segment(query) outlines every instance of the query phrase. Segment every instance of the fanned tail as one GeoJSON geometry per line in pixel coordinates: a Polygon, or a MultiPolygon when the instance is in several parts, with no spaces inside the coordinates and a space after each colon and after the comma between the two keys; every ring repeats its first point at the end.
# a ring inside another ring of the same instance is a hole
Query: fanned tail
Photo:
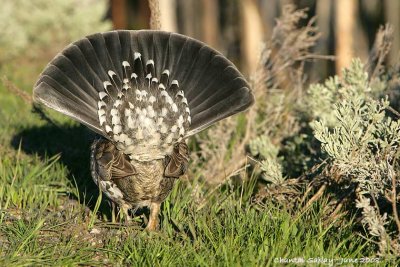
{"type": "Polygon", "coordinates": [[[254,102],[254,98],[246,81],[232,63],[216,51],[201,42],[179,34],[157,31],[116,31],[94,34],[69,45],[49,63],[40,76],[34,88],[34,99],[81,122],[93,130],[116,143],[117,147],[128,154],[132,154],[135,148],[142,145],[143,151],[135,151],[135,155],[141,159],[162,157],[169,147],[180,140],[196,133],[222,119],[244,110],[254,102]]]}

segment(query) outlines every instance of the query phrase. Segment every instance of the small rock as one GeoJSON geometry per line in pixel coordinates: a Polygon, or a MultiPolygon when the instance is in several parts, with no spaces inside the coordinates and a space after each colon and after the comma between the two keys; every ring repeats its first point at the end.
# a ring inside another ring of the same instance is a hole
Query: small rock
{"type": "Polygon", "coordinates": [[[100,234],[100,230],[96,228],[94,228],[89,232],[92,234],[100,234]]]}

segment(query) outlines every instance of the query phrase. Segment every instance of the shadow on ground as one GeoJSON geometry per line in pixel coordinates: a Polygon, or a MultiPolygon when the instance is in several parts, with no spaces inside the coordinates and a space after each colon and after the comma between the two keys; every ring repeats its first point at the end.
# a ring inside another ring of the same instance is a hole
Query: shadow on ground
{"type": "MultiPolygon", "coordinates": [[[[86,205],[91,209],[93,209],[98,196],[98,188],[93,182],[90,173],[89,161],[90,153],[90,146],[96,135],[83,126],[70,126],[60,127],[49,124],[44,126],[28,128],[24,129],[12,138],[11,145],[17,150],[21,144],[21,149],[28,154],[35,154],[44,159],[60,154],[60,162],[66,166],[69,172],[68,177],[73,185],[76,182],[79,191],[81,203],[86,205]]],[[[108,204],[103,202],[99,210],[109,217],[110,209],[108,204]]],[[[70,197],[76,198],[75,195],[70,197]]]]}

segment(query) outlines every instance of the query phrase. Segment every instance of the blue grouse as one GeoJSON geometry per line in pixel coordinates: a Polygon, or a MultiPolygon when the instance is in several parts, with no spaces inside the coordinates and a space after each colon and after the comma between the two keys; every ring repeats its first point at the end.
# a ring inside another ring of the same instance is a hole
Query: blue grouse
{"type": "Polygon", "coordinates": [[[157,228],[158,215],[161,205],[173,187],[174,181],[186,172],[189,159],[189,152],[186,139],[218,121],[248,108],[255,101],[249,85],[233,64],[218,52],[201,42],[186,36],[174,33],[146,30],[134,31],[122,30],[90,35],[69,45],[48,64],[36,82],[33,93],[34,100],[71,117],[87,126],[101,136],[92,143],[90,163],[92,178],[106,196],[119,205],[124,214],[129,218],[128,209],[149,206],[150,214],[146,229],[153,230],[157,228]]]}

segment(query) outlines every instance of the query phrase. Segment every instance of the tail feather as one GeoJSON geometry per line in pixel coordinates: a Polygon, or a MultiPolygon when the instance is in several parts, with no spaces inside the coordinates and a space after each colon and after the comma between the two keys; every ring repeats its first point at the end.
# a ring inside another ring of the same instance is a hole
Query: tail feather
{"type": "MultiPolygon", "coordinates": [[[[87,57],[87,53],[82,52],[82,50],[77,45],[73,45],[67,50],[66,50],[64,54],[59,57],[63,58],[59,61],[68,61],[72,64],[71,68],[73,68],[75,72],[79,74],[79,76],[71,76],[77,78],[82,81],[79,86],[86,91],[91,95],[93,99],[98,96],[98,88],[102,88],[101,79],[101,75],[96,67],[96,63],[99,64],[98,62],[95,63],[90,61],[96,61],[89,58],[85,58],[87,57]]],[[[92,59],[96,59],[96,57],[92,56],[92,59]]],[[[53,64],[55,65],[55,61],[53,64]]]]}
{"type": "MultiPolygon", "coordinates": [[[[71,46],[66,48],[62,53],[69,56],[70,58],[72,54],[76,57],[81,57],[82,61],[86,61],[86,64],[80,64],[75,66],[81,66],[82,71],[89,71],[93,74],[88,76],[87,77],[89,81],[96,81],[101,84],[103,80],[108,78],[106,70],[104,68],[103,64],[100,60],[96,53],[96,51],[93,45],[89,39],[83,39],[78,43],[72,44],[71,46]]],[[[98,91],[100,91],[98,84],[95,84],[94,87],[98,91]]]]}
{"type": "Polygon", "coordinates": [[[122,51],[119,34],[115,31],[111,32],[108,32],[104,34],[103,34],[105,45],[106,46],[109,58],[112,63],[112,68],[108,68],[108,70],[111,69],[116,71],[118,80],[122,75],[122,67],[121,63],[123,60],[121,56],[122,55],[122,51]]]}
{"type": "MultiPolygon", "coordinates": [[[[220,100],[224,100],[227,99],[231,94],[232,96],[232,91],[230,90],[233,86],[239,82],[238,80],[245,82],[245,80],[239,77],[238,78],[232,79],[227,79],[225,82],[218,91],[212,92],[211,93],[208,98],[202,99],[203,98],[198,98],[198,103],[193,103],[194,108],[193,106],[192,113],[196,114],[209,108],[217,104],[220,100]]],[[[240,90],[240,88],[235,90],[235,94],[237,92],[236,91],[240,90]]]]}
{"type": "MultiPolygon", "coordinates": [[[[196,88],[192,85],[188,86],[194,90],[193,97],[188,93],[188,97],[192,97],[190,102],[193,107],[194,108],[202,102],[210,97],[210,93],[214,93],[221,90],[221,87],[225,86],[226,82],[236,78],[236,76],[232,77],[233,76],[224,75],[224,71],[226,66],[226,62],[225,62],[223,57],[218,55],[219,56],[214,56],[210,63],[206,69],[206,73],[204,73],[203,77],[196,86],[196,88]],[[215,80],[218,80],[219,85],[218,90],[213,90],[215,86],[215,80]],[[202,88],[202,90],[197,90],[197,88],[202,88]]],[[[236,89],[235,87],[229,89],[232,91],[236,89]]]]}
{"type": "Polygon", "coordinates": [[[172,63],[170,67],[174,74],[174,78],[182,83],[186,88],[185,92],[188,93],[190,89],[192,89],[191,85],[195,78],[192,74],[193,71],[198,68],[201,68],[202,66],[201,62],[198,62],[200,58],[198,55],[200,50],[201,50],[202,46],[198,44],[194,45],[193,43],[186,39],[185,43],[181,43],[182,47],[178,48],[177,51],[173,51],[176,53],[180,52],[179,57],[176,61],[176,63],[172,63]]]}
{"type": "Polygon", "coordinates": [[[47,106],[52,108],[55,110],[65,114],[84,124],[99,134],[103,135],[103,131],[98,124],[98,119],[91,115],[96,112],[94,108],[84,101],[78,97],[72,94],[64,87],[55,81],[51,78],[47,76],[45,79],[38,84],[37,95],[46,94],[45,100],[38,96],[36,97],[36,101],[42,102],[47,106]],[[77,105],[81,106],[79,110],[75,110],[77,105]],[[52,89],[56,87],[60,89],[57,91],[52,89]],[[63,93],[59,93],[61,89],[65,89],[63,93]]]}
{"type": "MultiPolygon", "coordinates": [[[[207,74],[214,55],[211,50],[206,47],[201,47],[198,53],[197,60],[193,62],[195,62],[195,68],[193,68],[190,74],[185,81],[185,84],[191,84],[187,88],[187,92],[186,92],[188,99],[194,99],[199,92],[203,91],[198,89],[202,87],[200,87],[202,82],[204,82],[204,79],[208,79],[207,74]]],[[[190,101],[190,105],[192,105],[192,101],[190,101]]]]}
{"type": "Polygon", "coordinates": [[[167,69],[167,66],[170,53],[169,52],[169,48],[171,35],[163,34],[153,34],[153,58],[158,58],[155,62],[156,77],[161,77],[163,70],[167,69]]]}
{"type": "Polygon", "coordinates": [[[248,108],[249,99],[241,96],[240,93],[245,95],[248,91],[248,87],[242,87],[237,94],[230,95],[224,99],[220,99],[219,102],[212,106],[195,114],[192,118],[193,123],[192,124],[193,130],[188,132],[188,136],[192,135],[208,127],[214,123],[220,120],[221,117],[225,118],[233,114],[235,114],[245,110],[248,108]],[[218,114],[219,116],[210,117],[211,114],[218,114]]]}
{"type": "Polygon", "coordinates": [[[209,126],[215,122],[245,109],[253,103],[254,98],[245,79],[230,61],[213,49],[198,41],[182,35],[158,31],[114,31],[91,35],[68,46],[50,62],[39,78],[34,89],[34,99],[85,124],[98,133],[117,143],[118,148],[132,151],[131,144],[151,143],[153,148],[164,143],[168,145],[187,137],[209,126]]]}
{"type": "MultiPolygon", "coordinates": [[[[56,92],[62,98],[61,101],[66,101],[70,100],[71,102],[78,101],[87,105],[92,105],[95,103],[94,100],[87,91],[78,90],[81,88],[75,83],[67,76],[63,73],[58,68],[54,66],[49,66],[49,72],[42,76],[41,82],[45,83],[53,88],[52,91],[56,92]],[[54,75],[57,75],[57,79],[54,79],[54,75]]],[[[42,90],[37,92],[39,93],[43,92],[42,90]]]]}
{"type": "Polygon", "coordinates": [[[120,31],[119,34],[119,38],[121,49],[121,60],[126,60],[130,62],[133,62],[133,58],[131,56],[132,54],[131,49],[132,47],[131,42],[131,34],[127,31],[120,31]]]}
{"type": "MultiPolygon", "coordinates": [[[[89,49],[92,47],[94,51],[94,55],[93,56],[98,59],[99,64],[95,67],[98,67],[102,74],[101,78],[106,79],[108,75],[107,74],[109,70],[113,70],[117,73],[121,74],[122,73],[120,69],[120,63],[114,65],[110,54],[109,53],[109,47],[107,47],[105,39],[105,36],[111,32],[109,32],[105,34],[100,34],[100,33],[93,35],[87,37],[91,45],[91,47],[86,47],[89,49]]],[[[75,44],[79,46],[80,46],[80,41],[79,41],[75,44]]]]}

